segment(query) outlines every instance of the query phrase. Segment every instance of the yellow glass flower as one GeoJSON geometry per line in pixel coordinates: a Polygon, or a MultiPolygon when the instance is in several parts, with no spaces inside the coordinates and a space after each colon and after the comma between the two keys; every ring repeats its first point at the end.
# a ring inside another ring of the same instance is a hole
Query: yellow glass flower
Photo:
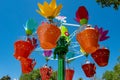
{"type": "Polygon", "coordinates": [[[36,11],[41,15],[46,18],[51,19],[56,18],[54,17],[58,16],[59,13],[62,7],[62,4],[61,4],[57,6],[56,1],[57,0],[52,0],[49,5],[46,1],[43,3],[43,5],[39,3],[38,4],[39,10],[36,11]]]}

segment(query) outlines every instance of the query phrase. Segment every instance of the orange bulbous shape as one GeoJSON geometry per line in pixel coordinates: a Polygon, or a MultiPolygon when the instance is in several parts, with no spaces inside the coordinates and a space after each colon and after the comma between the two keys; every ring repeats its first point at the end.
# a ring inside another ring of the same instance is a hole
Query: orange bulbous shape
{"type": "Polygon", "coordinates": [[[92,53],[96,51],[99,47],[98,41],[99,37],[99,34],[97,30],[93,29],[89,28],[91,29],[87,28],[89,29],[86,29],[78,33],[77,32],[76,38],[78,42],[82,48],[86,53],[92,53]]]}
{"type": "Polygon", "coordinates": [[[61,31],[60,30],[56,25],[47,23],[43,23],[38,27],[37,32],[38,38],[40,42],[40,46],[44,49],[51,49],[56,47],[56,44],[61,34],[61,31]]]}

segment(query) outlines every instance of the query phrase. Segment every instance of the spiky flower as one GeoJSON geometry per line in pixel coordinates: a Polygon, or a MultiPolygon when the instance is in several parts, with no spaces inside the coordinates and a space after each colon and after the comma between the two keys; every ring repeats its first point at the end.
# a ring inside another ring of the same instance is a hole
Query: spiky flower
{"type": "Polygon", "coordinates": [[[109,36],[107,36],[108,32],[108,30],[103,30],[102,26],[101,28],[98,28],[98,26],[95,26],[95,29],[98,30],[99,34],[99,41],[103,41],[109,38],[109,36]]]}
{"type": "Polygon", "coordinates": [[[48,19],[52,19],[56,17],[56,15],[57,17],[62,7],[62,4],[61,4],[57,6],[56,1],[57,0],[53,0],[49,3],[51,4],[49,4],[45,1],[43,5],[40,3],[38,3],[39,10],[37,10],[38,13],[44,17],[48,19]]]}

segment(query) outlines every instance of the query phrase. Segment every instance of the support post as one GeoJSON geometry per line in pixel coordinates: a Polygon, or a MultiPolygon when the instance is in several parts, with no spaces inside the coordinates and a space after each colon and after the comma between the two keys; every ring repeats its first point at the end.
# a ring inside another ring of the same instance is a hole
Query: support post
{"type": "Polygon", "coordinates": [[[63,54],[59,54],[58,57],[58,80],[65,80],[65,55],[63,54]]]}

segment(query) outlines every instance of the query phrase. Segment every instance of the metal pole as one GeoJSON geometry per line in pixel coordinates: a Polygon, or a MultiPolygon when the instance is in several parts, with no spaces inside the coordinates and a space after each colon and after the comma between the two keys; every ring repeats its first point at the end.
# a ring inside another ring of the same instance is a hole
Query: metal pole
{"type": "Polygon", "coordinates": [[[65,55],[63,54],[59,54],[58,57],[58,80],[65,80],[65,55]]]}

